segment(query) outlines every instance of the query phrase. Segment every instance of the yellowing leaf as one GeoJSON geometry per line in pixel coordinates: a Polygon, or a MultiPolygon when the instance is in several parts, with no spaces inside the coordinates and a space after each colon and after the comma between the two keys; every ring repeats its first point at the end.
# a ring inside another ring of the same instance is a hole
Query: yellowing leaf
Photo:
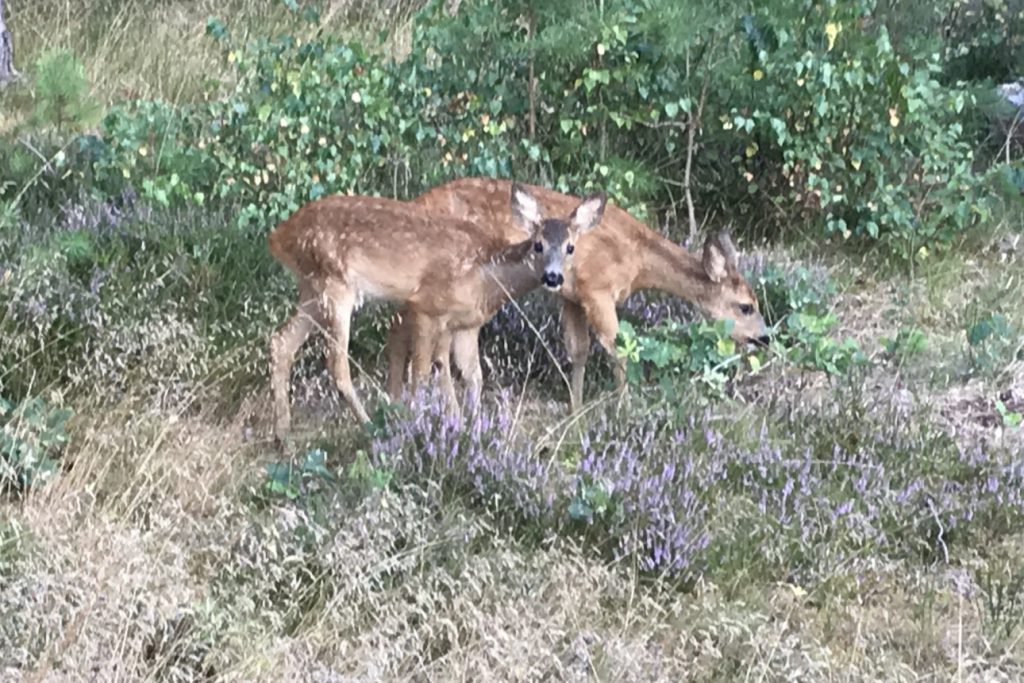
{"type": "Polygon", "coordinates": [[[148,151],[147,147],[144,145],[139,147],[138,152],[139,155],[144,157],[148,155],[148,151]]]}
{"type": "Polygon", "coordinates": [[[759,357],[755,355],[750,355],[747,360],[750,366],[751,371],[755,373],[761,369],[762,365],[761,361],[759,357]]]}
{"type": "Polygon", "coordinates": [[[828,38],[828,50],[831,51],[834,46],[836,38],[842,29],[841,25],[833,22],[826,23],[825,32],[828,38]]]}
{"type": "Polygon", "coordinates": [[[923,260],[927,259],[930,253],[926,246],[922,246],[917,252],[917,255],[919,259],[923,260]]]}
{"type": "Polygon", "coordinates": [[[759,69],[755,69],[752,74],[752,76],[755,81],[759,81],[763,79],[764,75],[763,70],[759,69]]]}
{"type": "Polygon", "coordinates": [[[898,126],[900,122],[900,118],[896,114],[892,114],[890,117],[889,121],[891,126],[893,127],[897,127],[898,126]]]}
{"type": "Polygon", "coordinates": [[[856,159],[852,159],[850,160],[850,164],[854,169],[855,170],[859,170],[861,166],[861,161],[856,159]]]}
{"type": "Polygon", "coordinates": [[[750,143],[745,149],[745,153],[748,158],[752,157],[758,152],[758,147],[756,143],[750,143]]]}

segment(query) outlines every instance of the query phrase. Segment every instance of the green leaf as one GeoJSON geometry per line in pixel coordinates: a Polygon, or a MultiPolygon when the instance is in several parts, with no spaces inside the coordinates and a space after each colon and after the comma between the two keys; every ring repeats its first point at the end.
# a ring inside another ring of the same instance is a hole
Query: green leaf
{"type": "Polygon", "coordinates": [[[719,355],[724,358],[732,356],[735,350],[735,342],[730,338],[720,338],[716,344],[716,350],[719,355]]]}
{"type": "Polygon", "coordinates": [[[991,318],[977,322],[968,329],[968,341],[971,346],[976,346],[989,337],[994,333],[995,329],[991,318]]]}

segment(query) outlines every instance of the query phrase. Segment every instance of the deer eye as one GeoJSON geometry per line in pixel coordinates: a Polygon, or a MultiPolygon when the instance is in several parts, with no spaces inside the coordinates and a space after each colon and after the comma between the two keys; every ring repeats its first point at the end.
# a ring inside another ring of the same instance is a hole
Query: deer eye
{"type": "Polygon", "coordinates": [[[749,304],[740,304],[739,307],[740,312],[744,315],[751,315],[753,312],[753,306],[749,304]]]}
{"type": "Polygon", "coordinates": [[[574,251],[574,245],[569,243],[566,247],[566,253],[571,255],[574,251]]]}
{"type": "Polygon", "coordinates": [[[540,253],[543,251],[543,247],[542,242],[538,241],[534,243],[533,247],[535,252],[540,253]]]}

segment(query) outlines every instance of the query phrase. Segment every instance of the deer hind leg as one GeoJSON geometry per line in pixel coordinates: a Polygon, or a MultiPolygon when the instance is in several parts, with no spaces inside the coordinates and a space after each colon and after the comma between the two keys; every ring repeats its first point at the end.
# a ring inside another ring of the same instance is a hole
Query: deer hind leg
{"type": "Polygon", "coordinates": [[[481,399],[483,380],[479,354],[479,328],[458,330],[452,337],[452,354],[455,366],[459,371],[466,386],[466,401],[474,409],[481,399]]]}
{"type": "Polygon", "coordinates": [[[626,368],[626,359],[619,356],[616,346],[619,322],[613,298],[609,296],[591,300],[585,305],[586,319],[594,330],[599,342],[606,352],[611,356],[614,376],[617,387],[621,390],[625,390],[626,368]]]}
{"type": "Polygon", "coordinates": [[[579,304],[563,299],[562,314],[563,338],[571,363],[571,377],[570,392],[571,408],[574,413],[582,406],[585,370],[590,348],[590,340],[587,316],[583,307],[579,304]]]}
{"type": "Polygon", "coordinates": [[[323,307],[328,323],[330,336],[329,343],[329,364],[331,373],[340,392],[361,422],[369,422],[369,417],[357,395],[352,381],[348,351],[352,313],[355,306],[355,293],[345,285],[335,284],[326,289],[323,296],[323,307]]]}
{"type": "Polygon", "coordinates": [[[295,355],[312,331],[315,322],[322,323],[322,317],[317,296],[309,287],[300,287],[299,300],[296,312],[271,336],[270,343],[271,369],[271,383],[274,403],[275,421],[275,435],[282,440],[291,429],[289,390],[290,377],[295,355]]]}
{"type": "Polygon", "coordinates": [[[407,310],[403,309],[396,312],[392,319],[386,344],[388,361],[387,392],[392,401],[400,400],[406,375],[413,332],[413,322],[411,314],[407,310]]]}

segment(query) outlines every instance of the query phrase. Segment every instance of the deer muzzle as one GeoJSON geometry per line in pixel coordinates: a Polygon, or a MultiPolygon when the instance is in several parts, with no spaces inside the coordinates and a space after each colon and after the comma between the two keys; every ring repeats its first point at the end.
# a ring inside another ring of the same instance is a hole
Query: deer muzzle
{"type": "Polygon", "coordinates": [[[563,273],[548,271],[543,274],[542,279],[543,284],[549,289],[556,290],[560,288],[564,282],[564,278],[563,273]]]}

